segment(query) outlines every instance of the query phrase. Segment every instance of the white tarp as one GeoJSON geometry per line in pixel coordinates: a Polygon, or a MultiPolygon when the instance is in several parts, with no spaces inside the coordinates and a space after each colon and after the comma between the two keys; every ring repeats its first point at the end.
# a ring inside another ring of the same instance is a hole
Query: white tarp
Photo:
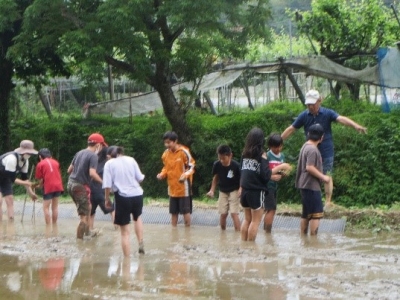
{"type": "MultiPolygon", "coordinates": [[[[356,83],[361,83],[392,88],[400,88],[400,55],[399,46],[385,49],[385,54],[378,65],[367,67],[362,70],[355,70],[342,66],[323,56],[314,56],[284,60],[277,62],[269,63],[233,65],[228,67],[221,71],[211,73],[203,77],[197,91],[202,94],[208,91],[227,86],[234,82],[246,69],[252,69],[259,73],[267,73],[280,70],[283,68],[292,68],[307,74],[343,82],[356,83]]],[[[106,113],[116,117],[120,117],[144,113],[162,108],[161,101],[157,92],[153,92],[126,99],[92,104],[88,104],[90,113],[106,113]]],[[[184,82],[173,86],[173,90],[178,98],[178,91],[184,88],[189,90],[193,89],[194,84],[189,82],[184,82]]]]}
{"type": "MultiPolygon", "coordinates": [[[[158,92],[152,92],[130,98],[98,103],[93,103],[88,105],[89,113],[100,114],[109,114],[115,117],[125,117],[131,115],[135,115],[157,110],[162,108],[162,104],[158,92]]],[[[203,77],[198,88],[198,92],[202,94],[208,91],[229,85],[239,77],[244,70],[236,70],[234,71],[223,71],[211,73],[203,77]]],[[[172,88],[178,98],[178,90],[186,88],[184,89],[193,90],[193,83],[185,82],[186,83],[176,84],[172,88]]]]}

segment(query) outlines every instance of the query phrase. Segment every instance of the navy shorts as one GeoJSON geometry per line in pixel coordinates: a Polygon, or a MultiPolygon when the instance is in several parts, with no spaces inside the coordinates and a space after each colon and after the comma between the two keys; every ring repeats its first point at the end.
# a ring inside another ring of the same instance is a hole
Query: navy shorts
{"type": "Polygon", "coordinates": [[[334,157],[323,158],[323,174],[328,175],[332,175],[333,169],[334,157]]]}
{"type": "Polygon", "coordinates": [[[243,188],[241,195],[240,202],[243,208],[250,208],[256,210],[263,208],[264,208],[265,197],[266,197],[267,192],[263,190],[244,190],[243,188]]]}
{"type": "Polygon", "coordinates": [[[302,200],[302,214],[301,218],[310,220],[311,219],[321,219],[323,216],[323,206],[322,202],[321,191],[317,191],[306,189],[300,189],[301,196],[302,200]]]}
{"type": "Polygon", "coordinates": [[[172,214],[183,214],[192,213],[192,198],[189,196],[185,197],[170,197],[169,202],[169,213],[172,214]]]}
{"type": "Polygon", "coordinates": [[[54,192],[46,194],[43,195],[43,200],[50,200],[54,198],[58,197],[63,193],[60,191],[56,192],[54,192]]]}
{"type": "Polygon", "coordinates": [[[13,195],[13,191],[12,184],[13,184],[10,178],[8,177],[0,177],[0,191],[3,197],[4,196],[13,195]]]}
{"type": "Polygon", "coordinates": [[[133,220],[136,221],[142,213],[143,203],[143,195],[136,196],[132,197],[126,197],[120,196],[116,191],[115,196],[115,217],[114,224],[122,226],[130,224],[131,218],[131,213],[133,216],[133,220]]]}
{"type": "Polygon", "coordinates": [[[276,210],[277,208],[277,191],[274,189],[270,189],[269,188],[268,193],[265,198],[264,206],[264,210],[267,211],[272,210],[276,210]]]}

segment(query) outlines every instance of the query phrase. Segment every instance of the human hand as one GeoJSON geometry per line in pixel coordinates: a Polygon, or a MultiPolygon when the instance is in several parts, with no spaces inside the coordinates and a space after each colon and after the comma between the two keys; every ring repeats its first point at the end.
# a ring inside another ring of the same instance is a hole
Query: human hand
{"type": "Polygon", "coordinates": [[[271,175],[271,180],[276,181],[280,181],[284,175],[284,173],[279,174],[271,175]]]}
{"type": "Polygon", "coordinates": [[[38,198],[36,194],[35,193],[31,193],[30,196],[32,200],[32,201],[36,201],[38,198]]]}
{"type": "Polygon", "coordinates": [[[212,191],[210,190],[206,195],[211,198],[215,197],[214,196],[214,191],[212,191]]]}
{"type": "Polygon", "coordinates": [[[186,175],[184,174],[182,174],[179,179],[179,182],[184,182],[186,178],[186,175]]]}
{"type": "Polygon", "coordinates": [[[366,134],[367,132],[367,128],[359,125],[356,125],[355,129],[360,133],[366,134]]]}
{"type": "Polygon", "coordinates": [[[323,175],[322,179],[321,177],[321,181],[325,183],[329,183],[331,179],[331,177],[326,175],[323,175]]]}
{"type": "Polygon", "coordinates": [[[112,202],[108,197],[105,201],[105,207],[108,208],[112,208],[113,207],[113,203],[112,202]]]}

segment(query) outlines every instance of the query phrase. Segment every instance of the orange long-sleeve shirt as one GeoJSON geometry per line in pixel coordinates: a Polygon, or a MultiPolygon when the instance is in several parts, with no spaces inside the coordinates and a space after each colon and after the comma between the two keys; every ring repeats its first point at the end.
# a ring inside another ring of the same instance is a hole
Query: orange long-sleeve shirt
{"type": "Polygon", "coordinates": [[[191,196],[192,192],[191,188],[195,165],[195,161],[191,155],[189,149],[183,145],[179,145],[178,149],[173,152],[168,149],[162,154],[162,159],[164,166],[160,174],[161,174],[162,178],[166,178],[168,185],[168,195],[171,197],[182,197],[191,196]],[[185,180],[181,183],[179,179],[183,173],[185,176],[185,180]]]}

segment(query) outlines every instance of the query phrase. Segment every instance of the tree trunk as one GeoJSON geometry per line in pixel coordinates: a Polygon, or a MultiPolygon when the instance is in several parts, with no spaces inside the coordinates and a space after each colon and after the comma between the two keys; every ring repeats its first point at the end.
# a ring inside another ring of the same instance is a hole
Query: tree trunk
{"type": "Polygon", "coordinates": [[[12,82],[13,72],[13,64],[9,61],[3,56],[0,56],[0,111],[0,152],[4,153],[11,150],[10,134],[9,121],[9,114],[10,96],[11,92],[14,87],[12,82]]]}
{"type": "Polygon", "coordinates": [[[360,84],[357,83],[353,84],[347,83],[347,85],[349,89],[352,100],[357,101],[355,100],[359,100],[360,88],[360,84]]]}
{"type": "Polygon", "coordinates": [[[40,86],[36,86],[38,87],[35,87],[37,94],[38,94],[41,101],[50,120],[51,118],[52,120],[52,114],[49,102],[46,98],[46,97],[43,92],[40,86]]]}
{"type": "Polygon", "coordinates": [[[154,87],[159,94],[163,107],[164,113],[172,127],[172,130],[176,132],[179,138],[179,142],[189,147],[193,141],[186,119],[185,113],[183,109],[177,102],[174,94],[172,90],[171,85],[167,79],[161,78],[157,78],[154,87]]]}

